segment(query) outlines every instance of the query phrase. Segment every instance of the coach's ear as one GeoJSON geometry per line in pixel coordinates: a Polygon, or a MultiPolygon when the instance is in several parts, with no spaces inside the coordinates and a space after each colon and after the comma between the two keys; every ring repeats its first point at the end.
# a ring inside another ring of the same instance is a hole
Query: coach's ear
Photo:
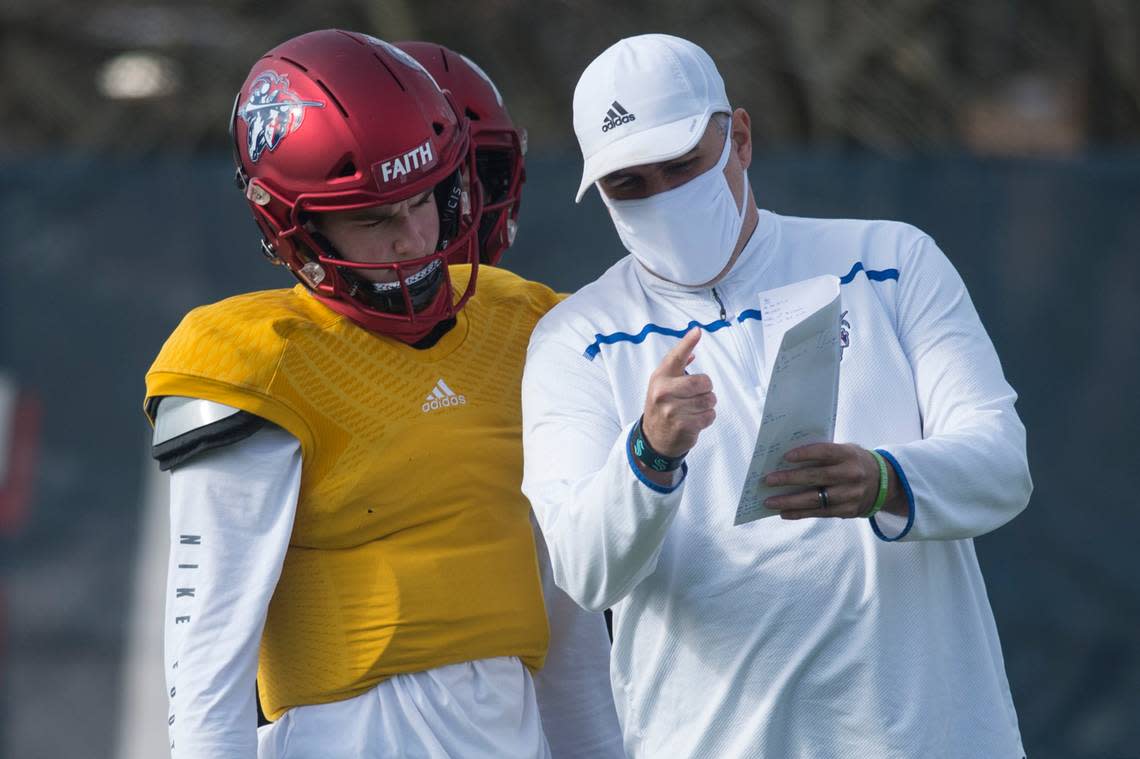
{"type": "Polygon", "coordinates": [[[732,113],[731,126],[731,137],[733,141],[733,149],[744,171],[750,167],[752,156],[751,121],[749,114],[744,108],[738,108],[732,113]]]}

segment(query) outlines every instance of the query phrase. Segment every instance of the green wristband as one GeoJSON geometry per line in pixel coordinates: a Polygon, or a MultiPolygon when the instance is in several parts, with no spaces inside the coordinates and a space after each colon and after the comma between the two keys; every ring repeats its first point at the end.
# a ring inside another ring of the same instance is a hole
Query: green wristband
{"type": "Polygon", "coordinates": [[[888,487],[889,482],[887,468],[887,464],[883,456],[876,451],[872,450],[870,452],[877,462],[879,469],[879,490],[875,501],[872,507],[864,516],[866,519],[872,517],[879,512],[884,504],[887,497],[888,487]]]}

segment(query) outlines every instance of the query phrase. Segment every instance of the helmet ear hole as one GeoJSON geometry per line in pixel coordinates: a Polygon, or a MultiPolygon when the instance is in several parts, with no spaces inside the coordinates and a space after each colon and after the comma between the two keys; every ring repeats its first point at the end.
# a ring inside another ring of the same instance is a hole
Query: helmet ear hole
{"type": "Polygon", "coordinates": [[[465,110],[465,114],[468,119],[472,121],[480,121],[480,116],[468,106],[465,110]]]}
{"type": "Polygon", "coordinates": [[[443,124],[439,122],[433,122],[432,126],[437,136],[443,134],[445,128],[443,124]]]}
{"type": "Polygon", "coordinates": [[[357,168],[355,162],[348,158],[335,173],[333,177],[337,178],[354,177],[357,173],[357,168]]]}

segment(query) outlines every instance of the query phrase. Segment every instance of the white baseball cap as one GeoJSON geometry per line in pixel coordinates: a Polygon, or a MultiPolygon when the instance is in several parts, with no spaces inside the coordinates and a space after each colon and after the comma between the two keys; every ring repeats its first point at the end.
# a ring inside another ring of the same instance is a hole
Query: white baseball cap
{"type": "Polygon", "coordinates": [[[710,116],[718,112],[731,112],[723,81],[711,57],[701,48],[685,39],[663,34],[646,34],[620,40],[598,56],[584,70],[575,89],[573,101],[574,127],[584,159],[583,174],[575,201],[579,202],[592,183],[610,173],[631,166],[664,161],[683,155],[692,149],[703,135],[710,116]]]}

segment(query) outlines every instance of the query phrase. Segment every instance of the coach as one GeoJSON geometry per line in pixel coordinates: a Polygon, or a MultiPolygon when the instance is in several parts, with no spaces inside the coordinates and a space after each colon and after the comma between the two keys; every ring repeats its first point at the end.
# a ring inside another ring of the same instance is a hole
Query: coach
{"type": "Polygon", "coordinates": [[[1021,759],[1023,752],[996,629],[971,539],[1002,526],[1025,507],[1030,493],[1024,430],[991,342],[955,269],[927,234],[899,222],[789,218],[756,208],[746,172],[752,157],[749,114],[730,107],[717,67],[702,49],[674,36],[647,35],[621,40],[585,69],[574,94],[574,124],[585,162],[578,199],[595,183],[629,255],[542,318],[531,339],[523,385],[526,493],[546,535],[557,583],[585,608],[615,610],[611,676],[627,752],[633,757],[828,757],[1021,759]],[[767,501],[780,516],[732,526],[756,437],[773,356],[765,354],[758,293],[826,273],[840,278],[843,352],[834,443],[805,446],[788,455],[802,468],[768,475],[769,484],[797,486],[797,492],[767,501]]]}

